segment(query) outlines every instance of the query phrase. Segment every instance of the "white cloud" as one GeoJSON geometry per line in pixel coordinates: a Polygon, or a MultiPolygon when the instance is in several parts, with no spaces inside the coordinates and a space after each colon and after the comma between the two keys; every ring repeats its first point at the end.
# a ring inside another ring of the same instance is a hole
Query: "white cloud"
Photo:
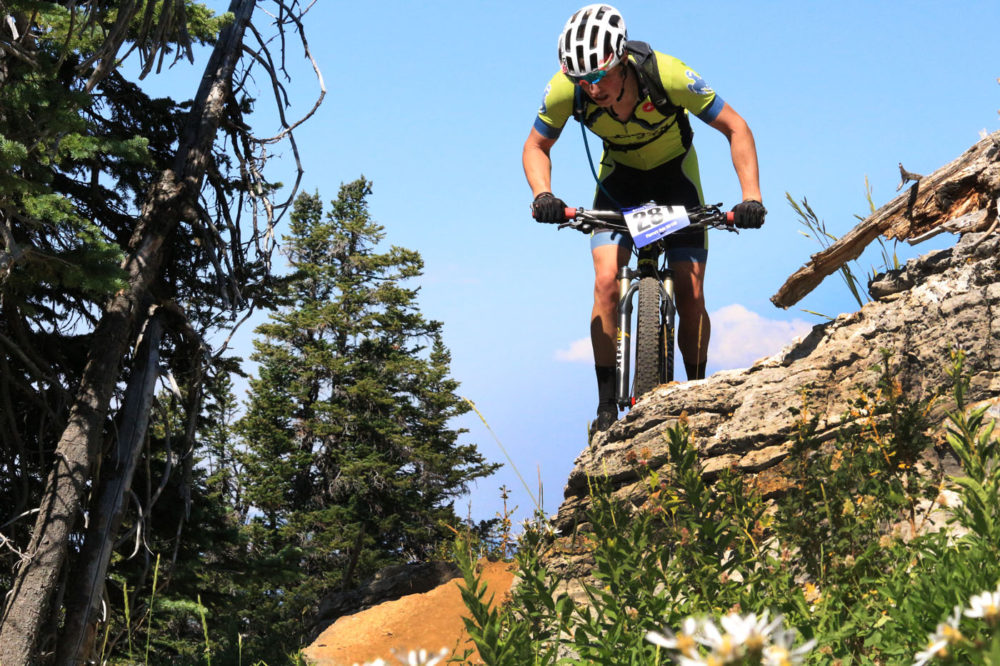
{"type": "Polygon", "coordinates": [[[748,367],[761,358],[771,356],[795,338],[807,334],[813,326],[800,318],[789,321],[768,319],[737,304],[732,304],[711,313],[712,331],[709,354],[709,364],[716,369],[728,369],[748,367]]]}
{"type": "MultiPolygon", "coordinates": [[[[813,326],[800,318],[789,321],[768,319],[737,304],[722,307],[711,314],[712,330],[709,354],[710,371],[748,367],[758,360],[772,355],[798,336],[805,336],[813,326]]],[[[554,359],[563,362],[594,363],[590,337],[572,341],[567,348],[555,350],[554,359]]],[[[679,363],[679,352],[675,352],[679,363]]]]}
{"type": "Polygon", "coordinates": [[[574,362],[593,363],[593,353],[590,338],[588,337],[571,342],[568,348],[555,350],[555,360],[565,362],[574,362]]]}

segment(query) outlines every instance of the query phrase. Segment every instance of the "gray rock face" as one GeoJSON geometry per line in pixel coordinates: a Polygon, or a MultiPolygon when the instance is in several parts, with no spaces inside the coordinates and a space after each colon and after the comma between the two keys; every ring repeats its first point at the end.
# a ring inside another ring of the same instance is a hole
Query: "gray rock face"
{"type": "MultiPolygon", "coordinates": [[[[997,399],[1000,394],[1000,329],[994,314],[1000,311],[1000,236],[967,233],[953,248],[933,252],[907,263],[905,268],[877,277],[869,287],[874,300],[855,312],[816,327],[806,337],[747,369],[720,372],[705,380],[661,386],[642,399],[626,416],[595,440],[577,459],[565,489],[565,499],[554,521],[561,533],[571,532],[589,503],[587,476],[606,477],[619,495],[641,504],[647,491],[638,480],[632,460],[640,459],[655,470],[668,458],[665,431],[685,415],[707,476],[732,467],[752,477],[765,496],[783,491],[780,464],[791,449],[797,417],[792,408],[802,408],[807,394],[809,413],[819,417],[818,438],[832,438],[845,423],[850,401],[859,396],[858,387],[872,387],[879,376],[873,369],[881,363],[883,349],[890,351],[905,395],[919,397],[948,382],[946,371],[950,350],[960,348],[966,352],[966,372],[973,376],[969,402],[997,399]]],[[[951,406],[942,400],[936,406],[941,416],[951,406]]]]}

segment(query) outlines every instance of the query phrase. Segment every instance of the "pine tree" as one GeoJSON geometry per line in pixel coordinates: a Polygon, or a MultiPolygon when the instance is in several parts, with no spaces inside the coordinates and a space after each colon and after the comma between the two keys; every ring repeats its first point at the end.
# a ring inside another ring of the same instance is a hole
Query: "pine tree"
{"type": "Polygon", "coordinates": [[[126,659],[128,633],[133,645],[150,646],[149,656],[142,659],[149,664],[201,663],[205,656],[207,630],[212,663],[239,664],[239,635],[253,619],[252,612],[260,586],[246,580],[254,574],[246,565],[247,537],[239,510],[239,469],[234,464],[230,444],[236,404],[229,376],[222,374],[208,379],[198,421],[198,450],[183,450],[188,415],[182,401],[167,391],[158,396],[159,409],[150,430],[150,459],[137,472],[133,486],[146,513],[128,520],[123,526],[123,538],[128,537],[107,587],[107,620],[101,625],[113,647],[107,652],[126,659]]]}
{"type": "MultiPolygon", "coordinates": [[[[383,253],[376,250],[386,234],[371,218],[366,205],[372,185],[363,178],[343,186],[326,217],[318,194],[298,196],[284,247],[292,270],[281,288],[284,305],[258,328],[253,359],[260,364],[259,376],[251,382],[251,398],[246,414],[237,426],[245,447],[246,496],[259,513],[252,526],[251,541],[257,556],[290,558],[296,577],[271,595],[275,614],[290,620],[314,604],[323,592],[349,586],[387,564],[424,558],[448,533],[444,526],[458,522],[450,502],[472,481],[494,471],[473,446],[457,444],[462,432],[449,427],[450,420],[469,409],[456,393],[457,383],[448,376],[450,357],[441,339],[441,323],[425,319],[416,305],[417,289],[411,284],[421,274],[422,261],[417,252],[393,246],[383,253]]],[[[295,623],[289,623],[288,630],[273,633],[295,635],[295,623]]]]}

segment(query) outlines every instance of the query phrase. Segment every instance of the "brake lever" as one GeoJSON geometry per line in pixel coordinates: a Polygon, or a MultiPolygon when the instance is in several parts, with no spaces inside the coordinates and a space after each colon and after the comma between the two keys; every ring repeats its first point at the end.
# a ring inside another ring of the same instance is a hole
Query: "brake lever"
{"type": "Polygon", "coordinates": [[[583,233],[587,234],[591,233],[593,229],[592,225],[588,222],[576,219],[574,219],[559,223],[558,229],[571,228],[580,231],[583,233]]]}

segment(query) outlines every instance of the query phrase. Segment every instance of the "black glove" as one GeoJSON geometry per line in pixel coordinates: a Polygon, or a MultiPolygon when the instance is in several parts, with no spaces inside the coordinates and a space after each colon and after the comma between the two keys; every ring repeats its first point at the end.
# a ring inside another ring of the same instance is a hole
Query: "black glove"
{"type": "Polygon", "coordinates": [[[767,211],[761,202],[749,199],[733,207],[734,219],[734,223],[737,228],[760,228],[763,224],[767,211]]]}
{"type": "Polygon", "coordinates": [[[557,198],[550,192],[543,192],[536,196],[531,206],[532,216],[536,221],[544,223],[560,223],[566,221],[565,211],[566,205],[562,200],[557,198]]]}

